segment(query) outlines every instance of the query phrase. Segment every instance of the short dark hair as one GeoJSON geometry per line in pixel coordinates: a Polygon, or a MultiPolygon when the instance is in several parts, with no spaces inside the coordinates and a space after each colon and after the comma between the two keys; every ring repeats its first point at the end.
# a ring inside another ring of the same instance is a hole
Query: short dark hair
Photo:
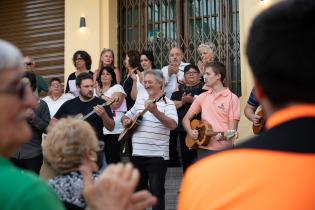
{"type": "Polygon", "coordinates": [[[267,97],[275,107],[282,107],[292,102],[315,103],[315,85],[314,81],[315,75],[314,65],[315,55],[314,51],[315,41],[315,0],[288,0],[279,3],[268,9],[255,18],[250,30],[246,51],[253,74],[267,97]]]}
{"type": "Polygon", "coordinates": [[[76,86],[79,86],[79,88],[82,82],[82,80],[89,79],[93,80],[93,76],[89,73],[87,72],[83,72],[79,74],[76,78],[76,86]]]}
{"type": "Polygon", "coordinates": [[[101,68],[98,75],[97,80],[98,83],[101,89],[103,87],[102,85],[101,76],[103,72],[103,71],[107,71],[111,76],[112,77],[111,86],[115,86],[113,85],[117,84],[116,76],[115,72],[113,68],[109,66],[104,66],[106,67],[101,68]]]}
{"type": "Polygon", "coordinates": [[[73,61],[74,66],[76,66],[75,63],[76,60],[78,56],[79,54],[85,62],[86,66],[86,67],[89,71],[91,68],[92,62],[91,57],[87,52],[82,50],[79,50],[75,52],[72,59],[73,61]]]}
{"type": "Polygon", "coordinates": [[[50,79],[49,82],[49,86],[51,86],[54,81],[56,81],[60,83],[61,83],[61,80],[59,78],[55,77],[54,77],[50,79]]]}
{"type": "Polygon", "coordinates": [[[132,68],[136,68],[141,66],[140,63],[140,55],[138,51],[134,50],[131,50],[127,52],[127,56],[129,57],[129,64],[132,68]]]}
{"type": "Polygon", "coordinates": [[[220,80],[224,85],[224,81],[226,77],[226,68],[224,64],[218,61],[211,61],[206,63],[204,68],[206,69],[208,68],[212,68],[212,70],[213,70],[215,74],[220,74],[221,76],[220,80]]]}
{"type": "Polygon", "coordinates": [[[199,74],[200,72],[200,71],[198,67],[199,66],[197,66],[193,64],[189,64],[185,66],[184,69],[184,74],[191,69],[195,69],[199,74]]]}
{"type": "Polygon", "coordinates": [[[155,60],[154,57],[153,52],[148,50],[145,50],[141,52],[140,56],[141,58],[141,55],[145,55],[150,61],[152,66],[152,69],[155,69],[156,68],[155,64],[155,60]]]}
{"type": "Polygon", "coordinates": [[[29,79],[30,83],[30,85],[32,89],[33,93],[36,89],[37,87],[36,75],[32,72],[28,71],[25,71],[23,75],[23,78],[25,78],[29,79]]]}

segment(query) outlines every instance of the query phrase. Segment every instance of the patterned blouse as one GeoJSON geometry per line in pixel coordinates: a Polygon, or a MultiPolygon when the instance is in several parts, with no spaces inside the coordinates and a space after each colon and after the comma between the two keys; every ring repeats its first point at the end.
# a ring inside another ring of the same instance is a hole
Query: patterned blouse
{"type": "MultiPolygon", "coordinates": [[[[178,91],[175,91],[172,95],[171,100],[176,101],[181,101],[182,99],[183,94],[190,94],[194,97],[195,97],[202,93],[206,91],[207,90],[202,89],[204,84],[204,83],[201,82],[193,86],[187,86],[184,84],[180,84],[178,87],[178,91]]],[[[182,124],[182,121],[184,117],[188,111],[191,105],[190,103],[186,103],[181,107],[177,109],[178,119],[178,126],[176,129],[176,130],[181,132],[185,132],[185,130],[182,124]]],[[[201,117],[200,113],[199,115],[195,116],[194,119],[200,119],[201,117]]]]}
{"type": "MultiPolygon", "coordinates": [[[[61,200],[68,203],[84,208],[86,207],[86,205],[82,194],[83,188],[83,177],[80,172],[69,172],[71,173],[61,175],[49,180],[48,179],[48,183],[53,189],[61,200]]],[[[93,173],[93,180],[95,180],[99,175],[99,173],[93,173]]]]}

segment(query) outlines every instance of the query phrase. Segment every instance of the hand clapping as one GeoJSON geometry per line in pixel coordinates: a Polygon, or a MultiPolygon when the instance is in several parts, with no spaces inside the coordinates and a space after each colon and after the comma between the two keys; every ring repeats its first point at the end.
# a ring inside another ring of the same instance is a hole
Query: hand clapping
{"type": "Polygon", "coordinates": [[[82,165],[80,169],[84,179],[84,187],[83,194],[87,204],[89,210],[141,210],[149,207],[155,204],[157,201],[156,197],[152,196],[147,190],[143,190],[135,193],[133,193],[139,181],[140,175],[137,169],[133,168],[133,166],[129,163],[125,165],[120,163],[116,165],[109,165],[106,169],[98,178],[93,184],[92,179],[92,173],[89,167],[82,165]]]}

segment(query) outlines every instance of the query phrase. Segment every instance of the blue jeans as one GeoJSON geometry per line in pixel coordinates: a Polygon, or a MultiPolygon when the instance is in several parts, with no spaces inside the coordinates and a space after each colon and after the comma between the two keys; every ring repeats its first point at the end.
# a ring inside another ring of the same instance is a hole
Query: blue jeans
{"type": "Polygon", "coordinates": [[[140,181],[138,185],[137,190],[148,189],[152,194],[158,198],[158,203],[154,206],[153,206],[152,210],[164,210],[165,208],[165,180],[167,168],[167,161],[166,161],[161,157],[150,157],[136,156],[132,156],[131,160],[134,165],[140,172],[140,181]]]}

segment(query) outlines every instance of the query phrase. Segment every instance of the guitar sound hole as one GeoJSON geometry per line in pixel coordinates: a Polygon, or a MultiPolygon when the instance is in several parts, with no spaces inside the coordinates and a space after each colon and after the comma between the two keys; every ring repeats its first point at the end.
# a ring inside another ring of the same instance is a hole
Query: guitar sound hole
{"type": "Polygon", "coordinates": [[[199,138],[205,136],[205,127],[200,127],[198,128],[199,136],[198,134],[198,139],[201,139],[199,138]]]}

